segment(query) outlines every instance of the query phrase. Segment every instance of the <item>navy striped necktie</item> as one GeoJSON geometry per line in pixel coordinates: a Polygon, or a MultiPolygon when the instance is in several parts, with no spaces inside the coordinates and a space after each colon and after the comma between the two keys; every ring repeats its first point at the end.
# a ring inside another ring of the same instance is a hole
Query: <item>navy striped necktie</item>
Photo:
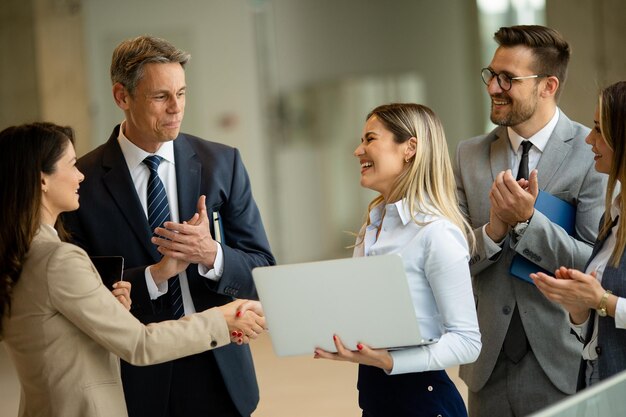
{"type": "MultiPolygon", "coordinates": [[[[161,156],[152,155],[145,158],[143,162],[149,169],[150,173],[147,189],[147,205],[148,219],[150,227],[153,232],[156,227],[162,227],[163,223],[170,220],[170,211],[165,188],[161,180],[158,175],[158,168],[162,160],[161,156]]],[[[182,317],[184,312],[181,289],[178,274],[168,280],[170,298],[172,307],[173,317],[175,319],[182,317]]]]}

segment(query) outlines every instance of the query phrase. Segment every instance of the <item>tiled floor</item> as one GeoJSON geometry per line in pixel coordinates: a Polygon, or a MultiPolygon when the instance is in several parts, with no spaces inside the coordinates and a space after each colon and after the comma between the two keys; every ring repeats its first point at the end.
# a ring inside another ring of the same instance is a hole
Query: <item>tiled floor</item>
{"type": "MultiPolygon", "coordinates": [[[[274,355],[269,337],[264,335],[252,345],[261,393],[261,400],[258,408],[252,417],[356,417],[361,415],[357,404],[356,375],[356,364],[340,363],[321,360],[315,360],[311,357],[303,357],[279,358],[274,355]]],[[[5,350],[4,345],[0,342],[0,415],[7,417],[16,416],[19,402],[19,384],[12,364],[5,350]]],[[[453,368],[449,373],[461,391],[462,395],[466,398],[467,389],[457,376],[457,369],[453,368]]]]}

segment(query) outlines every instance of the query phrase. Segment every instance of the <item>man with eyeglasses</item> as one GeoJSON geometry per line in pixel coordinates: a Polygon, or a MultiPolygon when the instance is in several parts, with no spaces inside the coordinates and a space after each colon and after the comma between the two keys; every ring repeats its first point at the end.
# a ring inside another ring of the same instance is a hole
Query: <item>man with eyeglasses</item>
{"type": "Polygon", "coordinates": [[[563,309],[547,300],[534,285],[511,274],[510,267],[514,256],[522,256],[540,268],[552,272],[563,264],[582,269],[590,255],[603,207],[605,180],[595,171],[591,154],[584,140],[590,129],[569,119],[556,105],[565,81],[570,53],[569,45],[556,30],[540,26],[501,27],[493,37],[499,45],[488,68],[482,69],[481,76],[491,100],[490,120],[498,126],[490,133],[461,142],[456,152],[455,173],[460,204],[475,230],[477,248],[470,262],[483,345],[481,354],[475,363],[461,366],[460,376],[469,387],[469,416],[520,416],[530,414],[575,392],[582,346],[570,332],[568,315],[563,309]],[[549,220],[544,213],[534,208],[539,188],[573,205],[576,212],[574,237],[549,220]]]}

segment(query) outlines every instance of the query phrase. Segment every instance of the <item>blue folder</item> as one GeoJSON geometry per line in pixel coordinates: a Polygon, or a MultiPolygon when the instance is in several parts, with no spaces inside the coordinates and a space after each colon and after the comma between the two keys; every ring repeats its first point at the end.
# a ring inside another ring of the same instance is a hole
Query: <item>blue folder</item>
{"type": "MultiPolygon", "coordinates": [[[[540,190],[535,203],[535,209],[547,217],[550,221],[559,225],[570,235],[574,235],[575,229],[576,207],[573,205],[546,192],[540,190]]],[[[545,270],[518,253],[514,257],[510,267],[510,273],[514,276],[532,284],[534,283],[529,276],[531,273],[542,272],[553,276],[553,271],[551,272],[545,270]]]]}

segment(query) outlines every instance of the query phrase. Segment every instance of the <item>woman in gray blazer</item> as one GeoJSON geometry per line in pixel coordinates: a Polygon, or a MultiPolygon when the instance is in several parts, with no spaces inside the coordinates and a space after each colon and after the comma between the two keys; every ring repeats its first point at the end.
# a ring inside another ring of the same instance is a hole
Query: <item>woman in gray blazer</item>
{"type": "Polygon", "coordinates": [[[556,278],[542,273],[530,274],[536,285],[547,298],[562,305],[569,313],[572,332],[584,345],[578,385],[578,390],[626,370],[626,286],[626,228],[621,225],[626,216],[626,122],[626,81],[620,81],[601,91],[594,119],[594,127],[586,139],[594,154],[595,168],[598,172],[609,175],[606,195],[605,210],[598,237],[584,272],[563,267],[555,272],[556,278]]]}
{"type": "MultiPolygon", "coordinates": [[[[118,356],[135,365],[154,364],[224,346],[231,342],[246,343],[264,330],[265,322],[260,304],[255,301],[239,300],[173,321],[144,325],[129,313],[130,287],[126,284],[119,284],[112,293],[104,286],[98,273],[86,253],[76,246],[64,242],[65,234],[58,218],[60,213],[78,209],[79,203],[78,187],[84,177],[75,165],[76,160],[72,129],[48,123],[36,123],[6,128],[0,134],[0,228],[0,339],[4,339],[22,385],[19,416],[57,416],[70,417],[107,416],[118,417],[127,415],[120,376],[118,356]]],[[[188,266],[178,260],[163,263],[172,276],[188,266]]],[[[189,223],[201,221],[206,213],[196,213],[189,223]]]]}

